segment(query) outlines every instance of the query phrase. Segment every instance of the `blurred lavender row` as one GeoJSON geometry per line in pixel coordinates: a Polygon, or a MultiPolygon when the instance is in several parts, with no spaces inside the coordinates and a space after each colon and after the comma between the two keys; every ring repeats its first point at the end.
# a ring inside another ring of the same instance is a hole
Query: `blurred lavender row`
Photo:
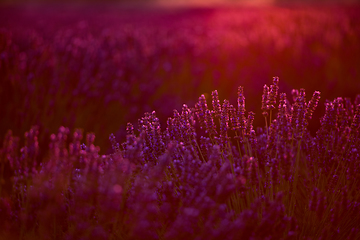
{"type": "MultiPolygon", "coordinates": [[[[293,88],[305,88],[309,91],[323,89],[323,97],[330,99],[340,96],[354,98],[360,87],[358,64],[360,60],[359,30],[359,7],[282,8],[278,7],[225,9],[188,9],[168,11],[156,9],[151,10],[91,9],[74,10],[3,8],[0,15],[0,98],[3,105],[0,109],[1,120],[0,135],[2,139],[9,128],[17,135],[21,135],[34,124],[40,127],[40,145],[45,149],[51,133],[63,124],[71,129],[80,128],[96,133],[101,152],[106,153],[110,147],[104,133],[114,132],[118,138],[125,138],[125,122],[134,122],[145,112],[155,110],[162,121],[171,115],[173,109],[184,103],[192,105],[199,94],[208,95],[215,88],[235,101],[237,85],[243,85],[247,87],[248,108],[259,116],[262,112],[256,107],[262,94],[259,90],[268,78],[277,75],[284,79],[280,85],[288,92],[293,88]]],[[[253,122],[257,127],[264,122],[257,116],[253,122]]],[[[321,124],[315,120],[309,129],[317,129],[321,124]]],[[[323,104],[318,113],[324,113],[323,104]]]]}

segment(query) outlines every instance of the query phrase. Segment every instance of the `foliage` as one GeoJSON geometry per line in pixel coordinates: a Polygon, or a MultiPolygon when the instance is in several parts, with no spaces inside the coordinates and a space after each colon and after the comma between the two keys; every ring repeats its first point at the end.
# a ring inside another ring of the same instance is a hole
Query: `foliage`
{"type": "Polygon", "coordinates": [[[6,182],[1,189],[1,235],[9,239],[204,239],[327,239],[360,239],[360,229],[356,222],[360,221],[359,157],[360,135],[360,94],[353,103],[347,98],[337,98],[332,101],[326,101],[326,110],[315,136],[311,135],[307,127],[320,98],[320,92],[315,92],[310,100],[306,100],[305,89],[293,90],[291,100],[282,92],[278,98],[279,80],[276,76],[269,87],[264,86],[262,109],[266,125],[261,128],[253,129],[254,112],[246,112],[244,89],[239,86],[236,107],[226,100],[220,102],[217,91],[212,94],[212,108],[208,107],[205,95],[201,96],[193,109],[184,104],[181,112],[174,110],[173,117],[168,118],[166,128],[162,129],[155,112],[145,114],[138,122],[137,135],[131,123],[127,126],[126,141],[120,145],[111,133],[110,138],[114,153],[107,155],[98,155],[99,148],[94,145],[95,135],[91,133],[86,134],[86,144],[81,144],[83,132],[77,129],[69,139],[69,129],[61,127],[57,134],[51,134],[50,153],[39,162],[38,128],[33,126],[25,135],[25,145],[19,150],[19,139],[8,130],[1,152],[2,180],[6,174],[12,173],[11,185],[6,182]]]}
{"type": "MultiPolygon", "coordinates": [[[[259,115],[263,112],[258,106],[261,95],[260,89],[270,77],[277,75],[282,78],[280,85],[288,94],[293,88],[306,88],[310,93],[321,88],[324,99],[332,99],[338,96],[355,98],[360,88],[360,72],[359,68],[360,56],[360,18],[359,7],[292,7],[200,9],[185,9],[180,11],[152,10],[137,10],[100,7],[92,8],[33,8],[0,8],[0,101],[3,105],[0,109],[0,148],[7,130],[11,128],[15,135],[20,136],[34,125],[39,126],[40,155],[46,154],[51,133],[55,133],[60,126],[67,126],[72,133],[76,128],[83,128],[85,132],[95,132],[102,155],[112,150],[106,135],[112,131],[118,139],[124,139],[126,122],[135,122],[145,112],[156,111],[162,125],[166,124],[166,119],[172,115],[172,110],[184,103],[193,106],[197,97],[216,89],[231,101],[236,101],[236,92],[239,85],[246,86],[247,96],[247,108],[259,115]]],[[[313,134],[321,126],[317,120],[308,125],[313,134]]],[[[319,119],[325,110],[322,104],[314,114],[319,119]]],[[[263,118],[255,117],[254,126],[262,126],[263,118]]]]}

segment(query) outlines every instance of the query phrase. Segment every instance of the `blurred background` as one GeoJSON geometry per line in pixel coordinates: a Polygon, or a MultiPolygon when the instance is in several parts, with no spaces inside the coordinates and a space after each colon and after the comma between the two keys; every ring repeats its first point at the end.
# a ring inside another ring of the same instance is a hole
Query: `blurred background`
{"type": "Polygon", "coordinates": [[[127,122],[132,122],[137,130],[137,120],[147,112],[155,111],[162,124],[162,129],[166,129],[166,118],[172,116],[173,108],[180,111],[183,103],[193,107],[201,94],[205,94],[211,107],[211,92],[217,88],[221,100],[227,99],[236,106],[237,86],[244,85],[247,111],[255,111],[255,126],[264,126],[264,119],[261,114],[261,99],[263,84],[272,84],[272,77],[280,76],[280,92],[285,92],[291,100],[291,89],[306,88],[308,101],[315,90],[321,91],[322,99],[310,126],[313,134],[319,126],[326,99],[332,100],[336,97],[348,97],[352,102],[360,91],[360,9],[358,1],[309,1],[303,2],[282,0],[230,1],[175,0],[171,1],[151,0],[123,1],[74,1],[65,4],[54,1],[24,1],[2,0],[0,11],[0,145],[8,129],[12,129],[14,134],[22,137],[20,145],[24,144],[23,134],[34,125],[40,126],[39,138],[42,149],[48,148],[50,133],[56,133],[60,126],[69,127],[70,131],[80,128],[96,134],[95,144],[100,146],[102,154],[111,152],[108,136],[113,132],[119,142],[124,142],[127,122]]]}
{"type": "Polygon", "coordinates": [[[86,4],[93,3],[104,3],[132,5],[147,6],[145,5],[178,6],[215,6],[222,5],[252,5],[285,4],[348,4],[359,3],[359,0],[294,0],[60,0],[2,0],[1,2],[4,4],[24,4],[28,3],[33,4],[41,3],[39,4],[54,3],[86,4]]]}

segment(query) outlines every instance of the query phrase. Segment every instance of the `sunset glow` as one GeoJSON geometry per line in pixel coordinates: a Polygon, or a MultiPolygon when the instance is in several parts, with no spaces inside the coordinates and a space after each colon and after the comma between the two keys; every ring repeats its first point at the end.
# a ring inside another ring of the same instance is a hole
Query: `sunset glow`
{"type": "Polygon", "coordinates": [[[172,7],[181,6],[233,6],[263,6],[272,5],[277,0],[156,0],[155,3],[161,6],[174,6],[172,7]]]}
{"type": "Polygon", "coordinates": [[[72,240],[237,240],[360,239],[360,5],[339,5],[284,4],[287,0],[188,0],[109,0],[75,0],[65,4],[51,0],[27,1],[25,5],[0,5],[0,239],[43,240],[63,239],[72,240]]]}

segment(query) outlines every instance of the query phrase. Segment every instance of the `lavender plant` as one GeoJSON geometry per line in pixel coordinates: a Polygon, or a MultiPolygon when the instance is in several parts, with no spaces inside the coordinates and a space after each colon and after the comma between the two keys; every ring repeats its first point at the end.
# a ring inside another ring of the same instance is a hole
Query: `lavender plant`
{"type": "MultiPolygon", "coordinates": [[[[75,12],[73,8],[65,8],[60,12],[50,8],[38,6],[30,9],[19,6],[7,7],[2,4],[0,8],[0,101],[4,106],[0,108],[0,144],[9,127],[18,137],[35,125],[39,127],[38,143],[42,153],[46,151],[51,133],[56,132],[60,125],[73,130],[80,127],[97,135],[97,143],[101,148],[102,154],[108,154],[112,150],[106,133],[113,132],[117,138],[125,138],[126,132],[123,126],[141,117],[143,113],[155,109],[158,119],[164,120],[172,114],[172,110],[184,103],[193,106],[198,95],[216,89],[222,94],[227,94],[231,103],[236,107],[237,85],[246,86],[247,110],[258,109],[256,102],[261,96],[259,89],[274,72],[282,76],[281,88],[290,96],[291,89],[303,87],[312,93],[317,89],[329,89],[321,94],[330,100],[339,95],[355,97],[360,88],[360,73],[359,69],[360,55],[359,41],[360,37],[360,9],[358,5],[345,6],[301,7],[236,8],[192,9],[181,11],[168,11],[164,9],[153,11],[129,11],[125,9],[78,8],[75,12]]],[[[262,125],[260,108],[253,124],[262,125]]],[[[316,123],[309,126],[313,131],[320,126],[316,123]]],[[[315,117],[319,118],[322,111],[315,111],[315,117]]],[[[270,125],[270,115],[266,123],[270,125]]],[[[269,102],[269,106],[278,107],[269,102]]],[[[167,121],[161,121],[163,127],[167,121]]]]}
{"type": "Polygon", "coordinates": [[[51,134],[50,150],[44,159],[39,159],[38,128],[34,127],[25,134],[25,146],[19,150],[19,138],[8,131],[1,150],[0,235],[8,239],[327,239],[360,239],[359,225],[360,217],[359,161],[360,131],[360,96],[353,102],[348,99],[339,98],[326,102],[326,113],[320,120],[321,126],[313,137],[308,130],[308,125],[319,102],[321,92],[315,91],[311,99],[307,101],[304,89],[294,90],[292,100],[287,99],[285,92],[278,95],[279,78],[275,77],[271,86],[263,86],[262,108],[266,126],[253,129],[254,112],[246,112],[244,87],[238,87],[237,108],[227,100],[220,101],[217,90],[212,93],[212,110],[208,107],[206,98],[203,94],[193,108],[183,105],[181,112],[174,110],[173,116],[168,118],[166,127],[162,128],[155,112],[145,114],[138,122],[137,132],[131,122],[127,126],[126,141],[119,145],[114,135],[110,135],[114,153],[107,155],[99,155],[100,148],[94,145],[96,135],[88,133],[83,145],[83,131],[79,128],[69,137],[69,129],[61,127],[57,134],[51,134]]]}

